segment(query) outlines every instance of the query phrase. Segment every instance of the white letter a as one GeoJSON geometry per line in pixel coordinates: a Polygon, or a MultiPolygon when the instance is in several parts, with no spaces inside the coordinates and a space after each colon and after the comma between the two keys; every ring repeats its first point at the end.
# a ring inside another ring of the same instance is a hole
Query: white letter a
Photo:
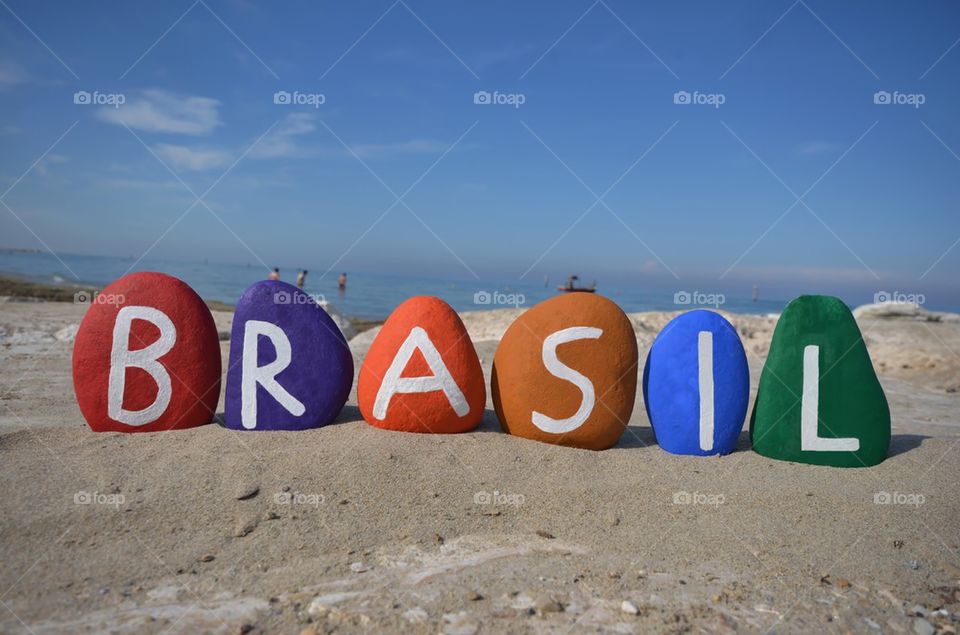
{"type": "Polygon", "coordinates": [[[426,393],[442,390],[458,417],[466,416],[470,409],[462,392],[447,368],[441,356],[423,328],[418,326],[413,328],[398,351],[386,373],[377,394],[372,415],[379,420],[383,420],[386,416],[389,404],[394,395],[400,393],[426,393]],[[420,350],[433,375],[416,377],[400,377],[415,350],[420,350]]]}

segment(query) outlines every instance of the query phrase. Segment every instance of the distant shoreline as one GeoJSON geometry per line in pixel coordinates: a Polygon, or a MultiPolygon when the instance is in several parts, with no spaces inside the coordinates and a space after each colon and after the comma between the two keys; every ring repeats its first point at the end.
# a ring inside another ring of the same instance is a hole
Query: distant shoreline
{"type": "MultiPolygon", "coordinates": [[[[31,299],[56,302],[75,302],[78,294],[86,293],[91,294],[99,290],[93,285],[78,283],[50,284],[32,281],[26,278],[7,273],[0,273],[0,296],[7,296],[25,299],[31,299]]],[[[204,300],[208,307],[213,310],[233,312],[235,307],[229,304],[215,300],[204,300]]]]}
{"type": "MultiPolygon", "coordinates": [[[[84,293],[91,295],[99,290],[92,285],[78,283],[50,284],[32,281],[23,277],[8,273],[0,273],[0,296],[5,296],[28,300],[55,302],[76,302],[77,294],[84,293]]],[[[347,318],[357,333],[382,325],[384,320],[371,320],[347,316],[347,318]]],[[[218,300],[203,299],[211,311],[235,312],[235,306],[218,300]]]]}

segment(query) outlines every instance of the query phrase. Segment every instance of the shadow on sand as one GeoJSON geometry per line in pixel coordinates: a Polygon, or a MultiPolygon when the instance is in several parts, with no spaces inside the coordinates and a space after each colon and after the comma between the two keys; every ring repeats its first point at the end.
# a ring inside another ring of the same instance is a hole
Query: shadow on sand
{"type": "MultiPolygon", "coordinates": [[[[640,448],[658,445],[652,428],[648,426],[628,426],[615,448],[640,448]]],[[[891,458],[908,452],[919,447],[925,439],[931,438],[925,435],[911,434],[893,434],[887,458],[891,458]]],[[[745,429],[739,436],[734,453],[751,451],[751,445],[749,431],[745,429]]]]}

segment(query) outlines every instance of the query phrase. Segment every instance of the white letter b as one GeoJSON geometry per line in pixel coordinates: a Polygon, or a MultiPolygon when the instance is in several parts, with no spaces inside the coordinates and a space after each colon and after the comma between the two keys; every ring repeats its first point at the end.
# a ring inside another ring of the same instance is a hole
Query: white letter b
{"type": "Polygon", "coordinates": [[[134,426],[147,425],[157,420],[167,409],[172,393],[170,376],[165,367],[157,360],[172,349],[176,342],[176,328],[167,315],[158,309],[145,306],[127,306],[120,309],[114,325],[108,385],[108,417],[122,423],[134,426]],[[142,410],[132,411],[123,408],[125,388],[126,368],[141,368],[150,375],[157,384],[157,394],[153,403],[142,410]],[[129,347],[131,324],[136,319],[149,321],[161,331],[158,340],[141,349],[131,351],[129,347]]]}

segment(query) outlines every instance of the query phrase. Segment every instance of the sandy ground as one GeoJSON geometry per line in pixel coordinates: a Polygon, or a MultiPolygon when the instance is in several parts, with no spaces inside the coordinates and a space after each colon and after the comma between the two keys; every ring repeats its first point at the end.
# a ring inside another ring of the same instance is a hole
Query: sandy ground
{"type": "MultiPolygon", "coordinates": [[[[843,470],[773,461],[752,453],[744,433],[738,451],[724,458],[676,457],[657,448],[638,394],[637,406],[619,447],[600,453],[544,445],[502,434],[491,409],[477,432],[448,436],[388,433],[361,422],[354,393],[336,425],[301,433],[236,433],[213,425],[181,432],[130,435],[89,432],[74,401],[70,372],[71,339],[85,308],[66,303],[0,302],[0,471],[3,487],[0,523],[0,632],[232,633],[369,632],[714,632],[955,633],[960,619],[960,448],[960,324],[881,319],[860,322],[891,404],[894,436],[890,459],[875,468],[843,470]]],[[[464,314],[488,377],[497,340],[518,310],[464,314]]],[[[729,315],[740,331],[749,354],[754,391],[776,318],[729,315]]],[[[656,333],[673,314],[632,314],[643,360],[656,333]]],[[[368,330],[350,342],[358,364],[376,332],[368,330]]],[[[228,331],[231,314],[216,312],[219,327],[228,331]]]]}

